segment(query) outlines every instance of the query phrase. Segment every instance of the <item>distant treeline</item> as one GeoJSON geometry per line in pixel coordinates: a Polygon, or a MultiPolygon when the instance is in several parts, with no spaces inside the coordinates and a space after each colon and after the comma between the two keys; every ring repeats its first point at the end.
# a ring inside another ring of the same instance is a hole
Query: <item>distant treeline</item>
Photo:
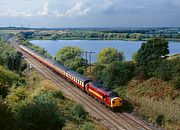
{"type": "Polygon", "coordinates": [[[165,38],[169,40],[180,40],[180,28],[157,28],[153,28],[151,29],[130,29],[112,30],[98,30],[94,31],[76,30],[68,30],[58,31],[56,30],[52,31],[45,30],[47,31],[41,31],[39,30],[31,32],[21,32],[19,33],[19,37],[22,39],[37,39],[42,40],[40,39],[49,40],[60,40],[58,39],[67,40],[77,40],[75,39],[82,40],[145,40],[156,37],[160,37],[165,38]]]}

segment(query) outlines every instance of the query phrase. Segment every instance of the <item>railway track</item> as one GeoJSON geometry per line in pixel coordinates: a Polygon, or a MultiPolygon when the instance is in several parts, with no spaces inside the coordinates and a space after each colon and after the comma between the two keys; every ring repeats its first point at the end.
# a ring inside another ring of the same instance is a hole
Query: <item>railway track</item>
{"type": "MultiPolygon", "coordinates": [[[[79,103],[84,106],[87,111],[91,114],[91,116],[95,118],[105,125],[108,129],[117,130],[152,130],[152,129],[136,119],[132,117],[126,113],[115,113],[109,110],[104,106],[93,99],[85,93],[79,89],[63,78],[58,75],[58,74],[54,72],[49,68],[32,57],[28,54],[24,52],[23,53],[28,61],[33,65],[36,70],[37,70],[46,77],[56,83],[64,93],[66,95],[72,99],[73,100],[79,103]]],[[[17,47],[16,45],[16,49],[19,50],[21,50],[17,47]]]]}
{"type": "Polygon", "coordinates": [[[109,110],[104,106],[99,103],[88,96],[82,91],[70,83],[65,80],[65,79],[61,77],[57,74],[52,71],[52,70],[48,68],[38,61],[30,57],[28,57],[28,59],[31,63],[35,65],[37,70],[39,71],[45,76],[56,83],[58,85],[67,91],[68,91],[68,97],[71,95],[73,95],[72,99],[73,98],[78,100],[83,106],[87,106],[85,107],[91,110],[88,111],[92,112],[92,111],[96,113],[101,119],[105,120],[105,122],[110,122],[110,129],[125,130],[151,130],[150,128],[146,127],[139,123],[135,122],[135,121],[124,116],[121,116],[124,114],[116,113],[115,113],[109,110]]]}

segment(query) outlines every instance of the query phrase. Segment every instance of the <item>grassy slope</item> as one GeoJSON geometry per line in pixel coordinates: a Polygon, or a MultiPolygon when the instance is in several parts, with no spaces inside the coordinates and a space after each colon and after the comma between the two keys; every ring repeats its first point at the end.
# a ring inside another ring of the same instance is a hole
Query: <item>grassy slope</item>
{"type": "Polygon", "coordinates": [[[144,81],[132,80],[127,87],[126,92],[126,97],[133,103],[135,107],[135,111],[140,115],[144,117],[151,122],[156,122],[158,116],[164,115],[164,119],[162,123],[163,127],[168,130],[178,130],[180,122],[180,110],[179,112],[180,104],[180,92],[172,89],[171,85],[156,78],[151,78],[150,80],[144,81]]]}

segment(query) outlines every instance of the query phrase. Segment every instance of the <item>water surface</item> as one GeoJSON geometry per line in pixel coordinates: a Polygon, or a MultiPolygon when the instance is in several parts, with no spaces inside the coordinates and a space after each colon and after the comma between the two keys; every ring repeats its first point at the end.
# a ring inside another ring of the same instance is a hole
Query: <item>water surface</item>
{"type": "MultiPolygon", "coordinates": [[[[92,51],[96,53],[94,54],[92,54],[92,62],[95,62],[96,58],[96,56],[102,48],[109,47],[115,48],[119,51],[123,51],[124,52],[124,56],[126,60],[131,60],[133,53],[137,52],[143,42],[144,41],[132,41],[114,40],[55,40],[57,41],[51,40],[31,40],[33,41],[29,41],[32,43],[46,49],[48,52],[49,53],[54,56],[59,49],[66,46],[72,46],[79,47],[85,51],[89,52],[92,51]]],[[[170,54],[173,54],[180,53],[180,42],[169,42],[169,46],[170,54]]],[[[88,57],[89,59],[89,56],[88,57]]]]}

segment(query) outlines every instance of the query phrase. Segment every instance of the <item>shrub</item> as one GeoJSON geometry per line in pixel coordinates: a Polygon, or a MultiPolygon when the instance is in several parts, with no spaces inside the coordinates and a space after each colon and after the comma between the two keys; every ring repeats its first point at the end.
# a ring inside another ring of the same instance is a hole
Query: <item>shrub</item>
{"type": "Polygon", "coordinates": [[[79,67],[79,69],[78,67],[76,71],[78,72],[78,73],[83,75],[84,73],[84,68],[83,67],[79,67]]]}
{"type": "Polygon", "coordinates": [[[7,70],[6,70],[2,67],[0,65],[0,94],[2,97],[6,97],[7,93],[8,95],[9,90],[13,83],[20,81],[21,81],[21,78],[16,74],[11,71],[7,70]]]}
{"type": "Polygon", "coordinates": [[[80,125],[78,130],[95,130],[95,126],[91,123],[90,122],[86,122],[84,123],[81,125],[80,125]]]}
{"type": "Polygon", "coordinates": [[[72,115],[78,119],[86,119],[86,118],[88,114],[83,107],[79,104],[75,104],[72,108],[71,111],[72,115]]]}
{"type": "Polygon", "coordinates": [[[43,130],[62,129],[62,126],[63,128],[65,122],[63,118],[61,118],[60,112],[57,106],[49,97],[44,95],[40,95],[35,97],[32,102],[26,102],[22,105],[21,105],[16,113],[16,116],[19,122],[19,126],[21,129],[32,130],[43,130]]]}
{"type": "Polygon", "coordinates": [[[125,62],[117,61],[119,62],[114,62],[110,64],[104,69],[103,69],[101,77],[101,81],[102,80],[104,85],[110,87],[108,88],[112,88],[114,86],[119,86],[127,84],[128,80],[129,82],[132,77],[133,77],[134,73],[134,63],[130,62],[125,62]]]}
{"type": "Polygon", "coordinates": [[[11,129],[15,130],[19,129],[17,127],[17,123],[14,117],[12,112],[10,110],[7,105],[3,104],[1,100],[0,103],[0,129],[3,130],[13,130],[11,129]]]}
{"type": "Polygon", "coordinates": [[[158,115],[156,118],[156,122],[158,125],[162,125],[163,124],[165,119],[164,120],[164,115],[158,115]]]}

